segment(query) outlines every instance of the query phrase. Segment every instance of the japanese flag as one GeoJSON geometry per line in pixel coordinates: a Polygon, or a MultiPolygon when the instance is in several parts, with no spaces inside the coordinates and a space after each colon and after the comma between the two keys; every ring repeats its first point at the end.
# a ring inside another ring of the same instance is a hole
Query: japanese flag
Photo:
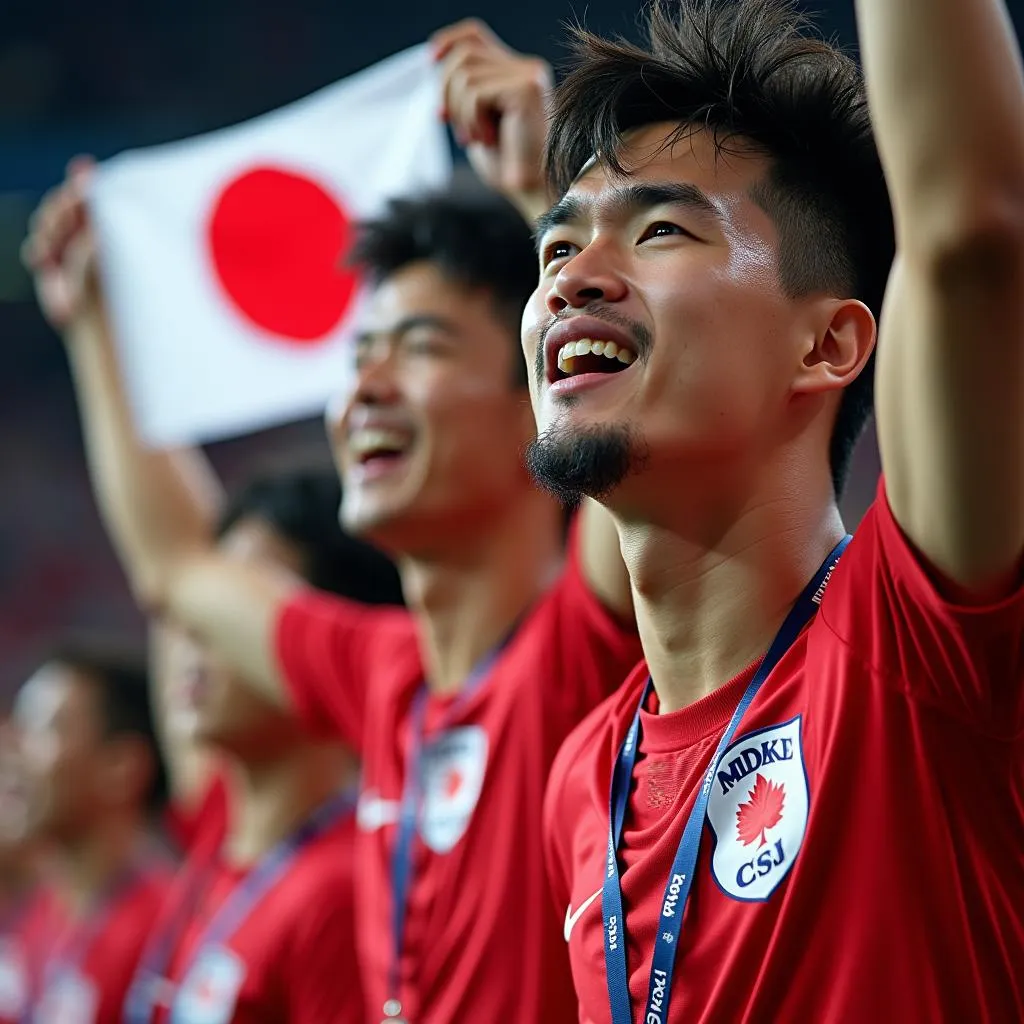
{"type": "Polygon", "coordinates": [[[245,432],[319,412],[346,372],[345,344],[361,302],[359,281],[343,263],[357,221],[380,213],[389,198],[443,185],[452,171],[447,135],[439,119],[440,85],[427,48],[420,45],[288,106],[235,127],[188,140],[121,155],[98,167],[90,199],[103,276],[129,397],[143,438],[157,446],[196,443],[245,432]]]}

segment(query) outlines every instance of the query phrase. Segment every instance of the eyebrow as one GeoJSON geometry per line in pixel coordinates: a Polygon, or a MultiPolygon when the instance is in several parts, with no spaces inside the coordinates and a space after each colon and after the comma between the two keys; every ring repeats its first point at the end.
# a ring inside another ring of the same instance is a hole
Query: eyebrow
{"type": "MultiPolygon", "coordinates": [[[[717,222],[721,220],[721,215],[717,207],[701,189],[692,183],[664,182],[660,183],[637,183],[615,188],[610,204],[611,212],[617,216],[631,215],[657,206],[670,205],[684,207],[703,217],[712,219],[717,222]]],[[[595,204],[593,200],[567,195],[554,205],[538,219],[535,230],[535,236],[538,243],[545,233],[555,227],[582,221],[591,211],[595,204]]]]}
{"type": "Polygon", "coordinates": [[[448,334],[453,334],[457,333],[454,322],[442,315],[428,314],[418,314],[404,318],[391,327],[386,329],[363,331],[357,333],[355,339],[355,346],[363,346],[370,343],[376,338],[382,335],[394,337],[400,337],[418,328],[427,328],[436,329],[448,334]]]}

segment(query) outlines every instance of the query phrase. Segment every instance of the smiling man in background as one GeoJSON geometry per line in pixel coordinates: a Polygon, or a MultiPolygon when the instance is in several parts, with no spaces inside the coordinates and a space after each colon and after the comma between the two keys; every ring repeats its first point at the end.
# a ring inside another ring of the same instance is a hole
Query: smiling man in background
{"type": "MultiPolygon", "coordinates": [[[[535,430],[517,334],[522,308],[537,279],[530,230],[513,208],[494,196],[448,194],[395,202],[381,219],[364,227],[355,257],[370,279],[372,297],[356,348],[356,384],[335,406],[328,425],[344,489],[342,524],[395,556],[411,616],[384,613],[298,585],[288,576],[226,557],[197,526],[189,489],[164,465],[144,456],[117,415],[118,374],[96,340],[69,344],[97,496],[141,599],[193,633],[214,655],[267,698],[295,707],[309,727],[347,741],[363,756],[356,926],[371,1016],[436,1024],[474,1020],[561,1024],[576,1012],[559,918],[550,910],[540,840],[541,805],[548,769],[565,734],[618,683],[640,653],[617,538],[605,513],[590,502],[579,513],[565,553],[563,510],[531,483],[520,454],[535,430]]],[[[549,72],[544,63],[511,52],[478,23],[468,21],[434,37],[446,85],[446,111],[486,179],[513,193],[524,212],[547,205],[539,173],[549,72]]],[[[27,254],[42,294],[76,267],[75,244],[86,222],[83,180],[74,177],[38,216],[27,254]]]]}

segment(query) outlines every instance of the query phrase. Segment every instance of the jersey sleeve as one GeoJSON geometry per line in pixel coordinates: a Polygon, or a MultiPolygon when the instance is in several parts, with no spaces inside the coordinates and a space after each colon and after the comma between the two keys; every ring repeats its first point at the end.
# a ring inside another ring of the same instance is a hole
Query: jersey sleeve
{"type": "Polygon", "coordinates": [[[552,686],[548,697],[551,709],[557,712],[566,733],[598,704],[623,683],[643,655],[634,621],[625,621],[603,605],[587,584],[581,564],[578,519],[570,533],[566,562],[562,575],[545,599],[544,613],[551,633],[549,647],[556,672],[545,676],[546,684],[552,686]]]}
{"type": "Polygon", "coordinates": [[[1024,732],[1024,584],[1006,599],[989,605],[958,604],[927,566],[895,520],[888,503],[883,478],[876,496],[841,563],[822,603],[821,614],[826,624],[871,671],[908,695],[994,737],[1014,738],[1024,732]]]}
{"type": "Polygon", "coordinates": [[[566,847],[569,838],[563,811],[566,790],[568,770],[578,753],[575,732],[561,748],[553,764],[548,781],[544,801],[542,830],[545,864],[551,897],[557,914],[563,913],[571,898],[571,870],[570,855],[566,847]]]}
{"type": "Polygon", "coordinates": [[[299,592],[283,609],[277,622],[275,644],[278,664],[300,718],[311,732],[324,737],[337,736],[361,752],[367,694],[380,665],[413,637],[411,623],[406,611],[366,606],[332,595],[308,589],[299,592]]]}

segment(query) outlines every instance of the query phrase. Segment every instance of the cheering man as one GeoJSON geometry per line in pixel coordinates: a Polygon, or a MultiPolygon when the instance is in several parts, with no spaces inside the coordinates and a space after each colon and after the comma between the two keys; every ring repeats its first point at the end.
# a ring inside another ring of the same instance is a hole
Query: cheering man
{"type": "MultiPolygon", "coordinates": [[[[560,1024],[576,1014],[568,961],[546,884],[540,833],[543,791],[554,754],[569,731],[619,683],[640,654],[632,623],[628,583],[610,518],[592,502],[579,513],[563,562],[563,512],[530,481],[520,455],[535,430],[518,336],[523,306],[537,280],[531,233],[518,213],[498,197],[448,194],[393,203],[384,218],[364,227],[356,255],[371,284],[370,308],[356,343],[357,380],[329,416],[329,429],[344,486],[342,521],[396,556],[411,617],[374,610],[296,585],[292,578],[226,557],[196,526],[188,488],[136,446],[110,413],[116,395],[96,344],[69,345],[89,442],[94,484],[141,597],[193,632],[247,683],[275,701],[290,700],[311,727],[346,740],[362,753],[364,787],[358,814],[356,925],[370,1018],[445,1024],[472,1020],[560,1024]]],[[[535,208],[548,72],[543,63],[510,52],[481,25],[469,21],[436,36],[435,47],[444,67],[447,113],[490,181],[516,191],[522,209],[535,208]]],[[[81,176],[74,176],[38,215],[26,253],[44,297],[77,267],[74,242],[87,221],[81,176]]]]}
{"type": "Polygon", "coordinates": [[[788,2],[685,0],[653,11],[649,49],[580,35],[577,66],[558,90],[548,148],[555,203],[538,231],[542,278],[523,321],[540,435],[530,458],[537,477],[555,491],[596,496],[615,514],[647,662],[567,740],[553,771],[546,816],[550,869],[566,929],[582,1021],[1004,1021],[1024,1019],[1024,590],[1024,85],[1007,14],[998,0],[858,0],[870,119],[856,65],[805,30],[788,2]],[[878,424],[884,472],[875,501],[847,550],[836,503],[850,449],[869,407],[876,322],[887,277],[878,351],[878,424]],[[608,346],[631,357],[621,368],[607,358],[608,346]]]}

